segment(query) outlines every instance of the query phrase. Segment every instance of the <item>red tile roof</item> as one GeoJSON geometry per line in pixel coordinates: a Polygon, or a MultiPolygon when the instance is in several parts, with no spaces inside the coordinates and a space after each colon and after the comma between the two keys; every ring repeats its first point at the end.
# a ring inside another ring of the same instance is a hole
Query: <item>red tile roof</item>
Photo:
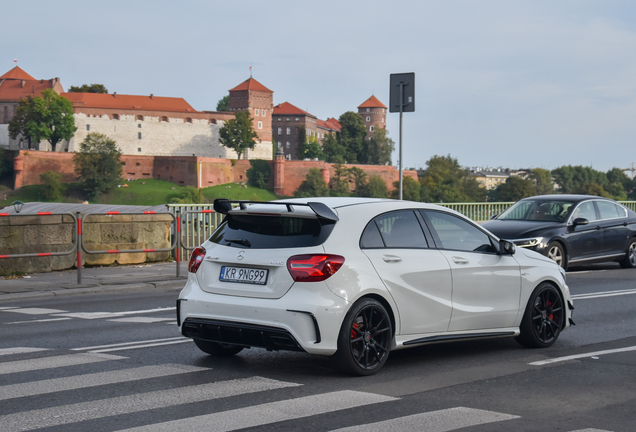
{"type": "Polygon", "coordinates": [[[129,109],[155,111],[182,112],[198,112],[182,98],[131,95],[86,93],[73,92],[71,93],[63,93],[60,95],[72,101],[74,108],[94,108],[131,110],[129,109]]]}
{"type": "Polygon", "coordinates": [[[340,132],[341,130],[341,124],[334,118],[329,118],[326,120],[322,120],[318,119],[317,122],[317,126],[325,129],[334,130],[340,132]]]}
{"type": "Polygon", "coordinates": [[[28,96],[36,97],[40,97],[43,90],[53,88],[53,84],[48,80],[32,80],[10,79],[5,79],[4,81],[0,81],[0,100],[7,101],[17,101],[28,96]]]}
{"type": "Polygon", "coordinates": [[[229,91],[236,91],[247,90],[262,91],[274,93],[256,80],[251,77],[245,81],[229,91]]]}
{"type": "Polygon", "coordinates": [[[19,67],[17,66],[12,69],[1,76],[0,75],[0,80],[4,79],[13,80],[35,80],[35,78],[31,76],[19,67]]]}
{"type": "Polygon", "coordinates": [[[371,97],[361,104],[358,108],[387,108],[384,104],[377,99],[373,94],[371,97]]]}
{"type": "Polygon", "coordinates": [[[273,110],[273,115],[306,115],[311,117],[316,118],[315,116],[287,102],[283,103],[275,106],[273,110]]]}

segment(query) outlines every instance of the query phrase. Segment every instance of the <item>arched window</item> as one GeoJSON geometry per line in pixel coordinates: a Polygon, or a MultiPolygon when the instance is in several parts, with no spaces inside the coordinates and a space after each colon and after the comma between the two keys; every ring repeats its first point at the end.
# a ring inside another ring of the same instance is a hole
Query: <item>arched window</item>
{"type": "Polygon", "coordinates": [[[120,120],[120,116],[117,114],[112,114],[112,119],[115,120],[120,120]]]}
{"type": "Polygon", "coordinates": [[[168,122],[168,118],[166,116],[162,116],[160,121],[163,122],[168,122]]]}
{"type": "Polygon", "coordinates": [[[144,120],[144,116],[140,115],[137,115],[136,118],[137,121],[142,121],[144,120]]]}
{"type": "Polygon", "coordinates": [[[190,118],[186,118],[185,121],[185,123],[190,123],[190,124],[192,123],[192,119],[190,118]]]}
{"type": "Polygon", "coordinates": [[[368,122],[371,120],[370,116],[367,116],[366,119],[367,123],[368,122]]]}
{"type": "Polygon", "coordinates": [[[370,127],[370,132],[373,132],[374,131],[374,127],[372,124],[370,127]]]}

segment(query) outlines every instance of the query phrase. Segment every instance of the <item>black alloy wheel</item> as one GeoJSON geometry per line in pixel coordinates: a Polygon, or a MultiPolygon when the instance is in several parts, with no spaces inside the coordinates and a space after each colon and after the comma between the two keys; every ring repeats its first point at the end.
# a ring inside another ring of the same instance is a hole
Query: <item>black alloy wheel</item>
{"type": "Polygon", "coordinates": [[[363,298],[352,307],[345,318],[338,339],[338,350],[336,355],[340,368],[345,372],[352,375],[373,375],[383,366],[387,359],[390,351],[393,333],[390,317],[383,305],[374,299],[368,298],[363,298]]]}
{"type": "Polygon", "coordinates": [[[565,314],[564,306],[559,292],[552,284],[545,282],[537,287],[530,297],[520,327],[520,335],[515,339],[524,346],[535,348],[543,348],[551,346],[557,339],[563,327],[565,314]]]}
{"type": "Polygon", "coordinates": [[[230,344],[220,343],[198,339],[194,339],[194,342],[199,349],[204,352],[213,356],[218,357],[230,357],[238,353],[244,349],[244,346],[230,344]]]}
{"type": "Polygon", "coordinates": [[[547,249],[547,256],[550,258],[567,271],[567,258],[563,246],[558,242],[555,241],[548,244],[547,249]]]}
{"type": "Polygon", "coordinates": [[[636,268],[636,238],[630,240],[630,241],[625,258],[620,262],[621,267],[626,268],[636,268]]]}

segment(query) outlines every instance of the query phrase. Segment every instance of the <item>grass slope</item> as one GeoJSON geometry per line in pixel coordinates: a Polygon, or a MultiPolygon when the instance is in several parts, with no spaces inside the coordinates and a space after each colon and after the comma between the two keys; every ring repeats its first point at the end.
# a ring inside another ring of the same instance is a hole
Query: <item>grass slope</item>
{"type": "MultiPolygon", "coordinates": [[[[172,198],[178,197],[182,187],[166,181],[151,179],[146,180],[126,181],[121,182],[126,187],[118,187],[103,195],[94,203],[126,205],[142,205],[151,206],[169,203],[172,198]]],[[[215,198],[225,198],[235,200],[243,200],[264,201],[282,198],[267,190],[256,188],[247,184],[247,188],[235,183],[215,186],[202,189],[202,198],[204,203],[212,203],[215,198]]],[[[42,185],[33,185],[23,187],[10,193],[5,201],[3,191],[0,195],[0,208],[10,205],[13,201],[32,202],[45,202],[42,185]]],[[[68,202],[75,203],[84,201],[85,197],[79,183],[67,184],[66,194],[59,202],[68,202]]]]}

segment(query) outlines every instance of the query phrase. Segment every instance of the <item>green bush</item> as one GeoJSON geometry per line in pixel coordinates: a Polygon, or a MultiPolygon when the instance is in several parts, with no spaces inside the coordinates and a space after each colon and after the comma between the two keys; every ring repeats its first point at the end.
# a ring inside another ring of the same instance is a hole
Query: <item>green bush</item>
{"type": "Polygon", "coordinates": [[[62,182],[62,174],[52,171],[47,171],[39,176],[40,180],[43,184],[42,194],[45,201],[54,202],[59,201],[63,198],[65,191],[65,186],[62,182]]]}
{"type": "Polygon", "coordinates": [[[247,170],[246,174],[248,179],[248,183],[253,186],[263,189],[267,189],[268,182],[271,175],[271,168],[269,162],[264,160],[257,159],[255,160],[250,160],[251,168],[247,170]]]}
{"type": "Polygon", "coordinates": [[[316,168],[311,168],[308,173],[305,180],[301,184],[294,194],[294,196],[303,198],[310,197],[316,197],[329,196],[329,189],[327,184],[323,178],[320,169],[316,168]]]}

